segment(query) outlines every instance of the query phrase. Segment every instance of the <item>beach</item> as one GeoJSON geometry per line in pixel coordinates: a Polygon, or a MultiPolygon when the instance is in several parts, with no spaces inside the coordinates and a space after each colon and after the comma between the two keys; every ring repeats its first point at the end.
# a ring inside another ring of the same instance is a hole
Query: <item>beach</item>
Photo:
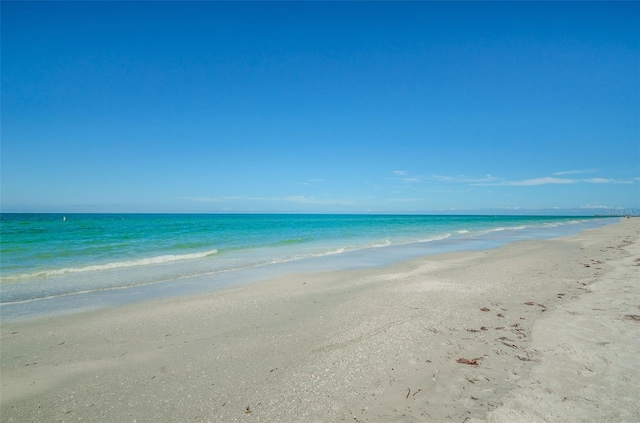
{"type": "Polygon", "coordinates": [[[365,422],[491,422],[640,421],[640,363],[635,356],[640,349],[640,219],[634,218],[566,237],[513,242],[496,249],[457,252],[427,256],[382,267],[282,275],[255,283],[184,297],[171,297],[99,310],[1,324],[0,353],[0,417],[1,421],[184,422],[319,422],[342,421],[365,422]]]}

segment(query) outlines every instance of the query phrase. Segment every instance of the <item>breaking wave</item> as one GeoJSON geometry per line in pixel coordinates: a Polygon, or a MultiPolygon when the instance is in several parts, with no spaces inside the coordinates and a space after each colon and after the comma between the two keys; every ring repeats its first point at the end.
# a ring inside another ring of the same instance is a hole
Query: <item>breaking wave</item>
{"type": "Polygon", "coordinates": [[[56,276],[70,274],[108,270],[119,269],[140,266],[152,265],[189,260],[204,258],[218,254],[217,249],[195,253],[175,255],[163,255],[154,257],[114,262],[102,264],[92,265],[81,267],[74,267],[51,270],[45,270],[27,274],[13,275],[1,278],[2,281],[6,281],[40,277],[56,276]]]}

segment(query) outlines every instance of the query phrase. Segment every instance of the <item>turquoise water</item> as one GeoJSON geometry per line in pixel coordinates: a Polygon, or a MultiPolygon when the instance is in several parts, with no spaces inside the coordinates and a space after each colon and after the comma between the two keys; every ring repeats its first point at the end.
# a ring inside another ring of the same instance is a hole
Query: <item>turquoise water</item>
{"type": "Polygon", "coordinates": [[[224,274],[252,269],[268,274],[271,266],[286,263],[316,263],[316,267],[350,267],[349,263],[384,264],[395,260],[456,249],[489,248],[512,240],[566,235],[587,228],[612,223],[610,219],[575,217],[507,216],[318,215],[283,215],[87,214],[1,214],[0,219],[1,250],[0,273],[1,303],[6,304],[117,288],[134,287],[172,281],[184,281],[205,276],[212,281],[224,274]]]}

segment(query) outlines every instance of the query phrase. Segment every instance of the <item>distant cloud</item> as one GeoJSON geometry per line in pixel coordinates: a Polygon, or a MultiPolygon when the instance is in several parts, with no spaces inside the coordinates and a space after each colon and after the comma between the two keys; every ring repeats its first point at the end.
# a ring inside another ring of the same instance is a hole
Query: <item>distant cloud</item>
{"type": "Polygon", "coordinates": [[[212,197],[182,197],[183,200],[210,203],[226,202],[235,201],[247,201],[270,202],[287,202],[304,204],[329,205],[339,205],[341,204],[346,205],[347,203],[339,200],[329,199],[317,199],[313,197],[303,196],[295,196],[273,197],[262,197],[240,196],[212,197]]]}
{"type": "Polygon", "coordinates": [[[479,183],[475,185],[496,186],[532,186],[554,184],[576,184],[580,183],[601,184],[631,184],[638,178],[630,179],[626,179],[594,178],[580,179],[570,178],[542,177],[541,178],[537,178],[514,181],[501,181],[493,183],[479,183]]]}
{"type": "Polygon", "coordinates": [[[433,175],[430,177],[435,180],[443,182],[456,183],[483,183],[495,181],[499,179],[489,174],[485,175],[487,176],[481,177],[469,177],[464,175],[452,176],[437,175],[433,175]]]}
{"type": "Polygon", "coordinates": [[[588,204],[580,207],[582,209],[611,209],[613,208],[609,206],[599,205],[594,205],[588,204]]]}
{"type": "Polygon", "coordinates": [[[551,184],[573,184],[577,182],[577,181],[573,179],[569,179],[549,177],[543,177],[541,178],[536,178],[518,181],[503,181],[496,183],[487,185],[510,186],[531,186],[551,184]]]}
{"type": "Polygon", "coordinates": [[[215,202],[219,202],[228,201],[223,197],[219,198],[207,197],[182,197],[183,200],[193,201],[200,202],[208,202],[206,203],[215,202]]]}
{"type": "Polygon", "coordinates": [[[451,183],[476,184],[496,181],[499,179],[489,174],[481,177],[471,177],[464,175],[451,176],[434,174],[430,176],[409,176],[407,171],[397,170],[392,173],[399,178],[401,182],[413,184],[414,183],[427,183],[440,182],[451,183]]]}
{"type": "Polygon", "coordinates": [[[396,176],[401,178],[399,180],[404,183],[418,183],[423,182],[423,179],[419,177],[409,177],[408,175],[408,171],[402,170],[394,170],[392,173],[396,176]]]}
{"type": "Polygon", "coordinates": [[[597,172],[597,169],[588,169],[584,170],[571,170],[556,172],[552,174],[558,176],[569,175],[580,174],[589,173],[593,173],[597,172]]]}
{"type": "Polygon", "coordinates": [[[313,197],[301,196],[287,196],[289,197],[284,197],[278,200],[290,202],[305,204],[325,205],[329,205],[342,204],[341,202],[334,200],[323,200],[317,199],[313,197]]]}
{"type": "Polygon", "coordinates": [[[407,171],[393,171],[394,175],[399,176],[398,180],[404,183],[410,184],[417,183],[431,183],[438,182],[452,184],[462,184],[472,186],[528,186],[551,185],[567,185],[583,183],[590,184],[631,184],[640,181],[639,177],[624,179],[617,179],[596,177],[592,178],[569,178],[557,177],[563,175],[574,175],[597,172],[595,169],[586,169],[584,170],[569,170],[552,173],[556,176],[549,176],[519,180],[505,180],[489,174],[480,177],[476,176],[468,176],[463,174],[454,176],[434,174],[430,176],[423,176],[419,177],[409,176],[407,171]]]}
{"type": "Polygon", "coordinates": [[[586,179],[582,180],[582,182],[595,183],[631,183],[631,181],[619,181],[611,179],[601,178],[589,178],[591,179],[586,179]]]}

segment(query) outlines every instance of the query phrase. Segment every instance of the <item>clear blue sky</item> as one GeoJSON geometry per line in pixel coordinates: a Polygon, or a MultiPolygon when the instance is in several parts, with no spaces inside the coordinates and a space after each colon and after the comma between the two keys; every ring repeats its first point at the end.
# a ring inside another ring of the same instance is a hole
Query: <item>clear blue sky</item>
{"type": "Polygon", "coordinates": [[[590,213],[606,208],[640,208],[640,2],[536,2],[526,3],[374,2],[281,3],[161,2],[1,2],[2,81],[1,211],[128,212],[427,212],[528,211],[577,209],[590,213]]]}

